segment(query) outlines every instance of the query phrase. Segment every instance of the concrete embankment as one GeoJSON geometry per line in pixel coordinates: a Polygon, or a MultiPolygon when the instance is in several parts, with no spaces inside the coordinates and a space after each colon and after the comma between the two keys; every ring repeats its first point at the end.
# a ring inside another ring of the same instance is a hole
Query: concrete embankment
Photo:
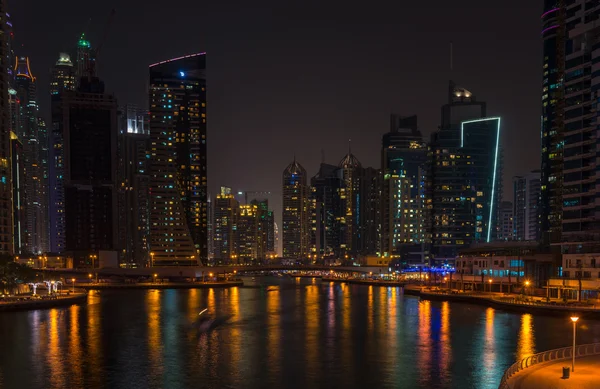
{"type": "Polygon", "coordinates": [[[87,293],[78,293],[70,296],[65,296],[54,299],[34,299],[30,300],[0,303],[0,312],[15,311],[25,310],[44,309],[66,306],[87,302],[87,293]]]}
{"type": "Polygon", "coordinates": [[[90,290],[121,289],[192,289],[215,288],[225,288],[243,286],[243,281],[229,281],[225,282],[180,282],[182,283],[170,282],[142,283],[133,283],[129,284],[121,283],[100,283],[78,284],[75,287],[90,290]]]}

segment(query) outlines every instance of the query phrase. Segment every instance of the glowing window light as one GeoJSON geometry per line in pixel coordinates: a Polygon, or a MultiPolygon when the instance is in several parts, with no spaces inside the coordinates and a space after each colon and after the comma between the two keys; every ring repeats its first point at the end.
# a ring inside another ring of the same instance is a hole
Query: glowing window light
{"type": "Polygon", "coordinates": [[[499,146],[500,129],[501,117],[491,117],[489,118],[484,118],[472,120],[461,122],[461,148],[464,147],[464,124],[488,121],[497,120],[497,127],[496,140],[494,160],[494,167],[491,196],[490,207],[488,222],[488,227],[486,243],[491,241],[492,218],[494,206],[495,189],[497,170],[497,166],[499,146]]]}

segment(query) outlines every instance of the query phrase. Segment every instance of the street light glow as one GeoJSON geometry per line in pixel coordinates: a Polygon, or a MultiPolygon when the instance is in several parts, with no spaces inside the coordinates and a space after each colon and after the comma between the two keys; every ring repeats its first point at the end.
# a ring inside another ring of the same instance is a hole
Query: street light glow
{"type": "Polygon", "coordinates": [[[579,317],[575,316],[573,316],[569,318],[571,319],[573,323],[576,323],[578,321],[579,317]]]}

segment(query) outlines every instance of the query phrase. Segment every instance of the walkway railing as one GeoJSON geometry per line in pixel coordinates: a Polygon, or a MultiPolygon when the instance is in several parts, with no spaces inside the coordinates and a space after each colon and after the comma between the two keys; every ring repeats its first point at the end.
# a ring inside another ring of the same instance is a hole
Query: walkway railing
{"type": "MultiPolygon", "coordinates": [[[[516,373],[532,366],[542,363],[563,360],[571,359],[573,346],[555,349],[531,355],[515,363],[506,370],[500,382],[499,389],[513,389],[508,380],[516,373]]],[[[581,345],[576,346],[576,352],[575,357],[581,357],[600,354],[600,343],[595,343],[591,344],[581,345]]]]}

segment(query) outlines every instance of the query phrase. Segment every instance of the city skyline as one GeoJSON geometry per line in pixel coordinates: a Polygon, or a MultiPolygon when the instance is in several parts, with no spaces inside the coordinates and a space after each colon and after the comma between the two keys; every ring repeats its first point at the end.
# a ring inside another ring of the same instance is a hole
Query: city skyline
{"type": "MultiPolygon", "coordinates": [[[[369,7],[364,10],[344,9],[336,15],[336,4],[326,4],[315,17],[310,15],[312,8],[298,10],[291,6],[273,6],[272,15],[261,15],[250,7],[227,10],[218,5],[186,4],[192,10],[200,10],[200,29],[195,29],[185,23],[191,15],[184,14],[177,34],[167,28],[154,32],[136,23],[137,4],[133,0],[120,3],[98,63],[98,71],[109,92],[114,92],[120,102],[146,106],[144,69],[151,63],[204,50],[210,51],[211,84],[209,93],[211,122],[208,129],[209,191],[214,197],[222,184],[234,190],[280,192],[280,171],[296,153],[310,176],[316,174],[324,149],[326,162],[334,164],[347,153],[347,139],[352,139],[352,151],[364,166],[379,166],[380,137],[388,130],[389,114],[418,115],[420,129],[426,140],[439,124],[439,107],[444,103],[448,79],[470,90],[490,106],[489,116],[503,116],[502,140],[505,145],[504,198],[511,199],[510,177],[539,168],[539,99],[541,42],[539,24],[541,4],[519,4],[520,13],[513,13],[516,2],[483,5],[473,0],[456,10],[442,2],[432,9],[414,4],[390,5],[381,12],[369,7]],[[412,14],[415,20],[427,16],[429,23],[417,26],[402,15],[412,14]],[[496,19],[510,17],[516,27],[505,30],[496,19]],[[449,69],[449,40],[454,41],[454,70],[449,69]],[[497,15],[486,24],[475,17],[482,14],[497,15]],[[170,42],[159,53],[151,47],[158,42],[170,42]],[[278,31],[278,38],[265,37],[265,31],[278,31]],[[261,147],[269,151],[256,155],[251,152],[261,147]],[[240,173],[239,160],[249,161],[240,173]],[[303,29],[306,24],[316,25],[315,31],[303,29]],[[303,32],[309,33],[304,41],[296,38],[303,32]],[[441,42],[439,35],[445,30],[448,38],[441,42]],[[506,39],[495,39],[501,29],[506,39]],[[519,40],[519,45],[510,45],[510,40],[519,40]],[[469,23],[455,23],[459,18],[469,23]],[[378,17],[382,23],[373,25],[378,17]]],[[[34,15],[23,12],[30,2],[9,0],[8,4],[15,29],[18,54],[32,57],[32,70],[40,79],[40,95],[45,97],[49,80],[48,69],[55,63],[59,52],[67,50],[76,43],[91,14],[96,15],[89,24],[89,36],[93,46],[100,42],[111,5],[89,5],[66,1],[64,16],[48,4],[35,5],[39,10],[34,15]],[[57,35],[41,40],[39,30],[45,26],[57,35]],[[64,24],[60,32],[48,27],[53,23],[64,24]],[[43,18],[46,13],[55,17],[43,18]]],[[[281,195],[271,199],[277,222],[281,223],[281,195]]],[[[149,25],[159,21],[159,12],[150,8],[143,11],[149,25]]],[[[170,23],[168,16],[182,12],[183,5],[167,11],[161,23],[170,23]]],[[[40,104],[43,114],[48,106],[40,104]]]]}

